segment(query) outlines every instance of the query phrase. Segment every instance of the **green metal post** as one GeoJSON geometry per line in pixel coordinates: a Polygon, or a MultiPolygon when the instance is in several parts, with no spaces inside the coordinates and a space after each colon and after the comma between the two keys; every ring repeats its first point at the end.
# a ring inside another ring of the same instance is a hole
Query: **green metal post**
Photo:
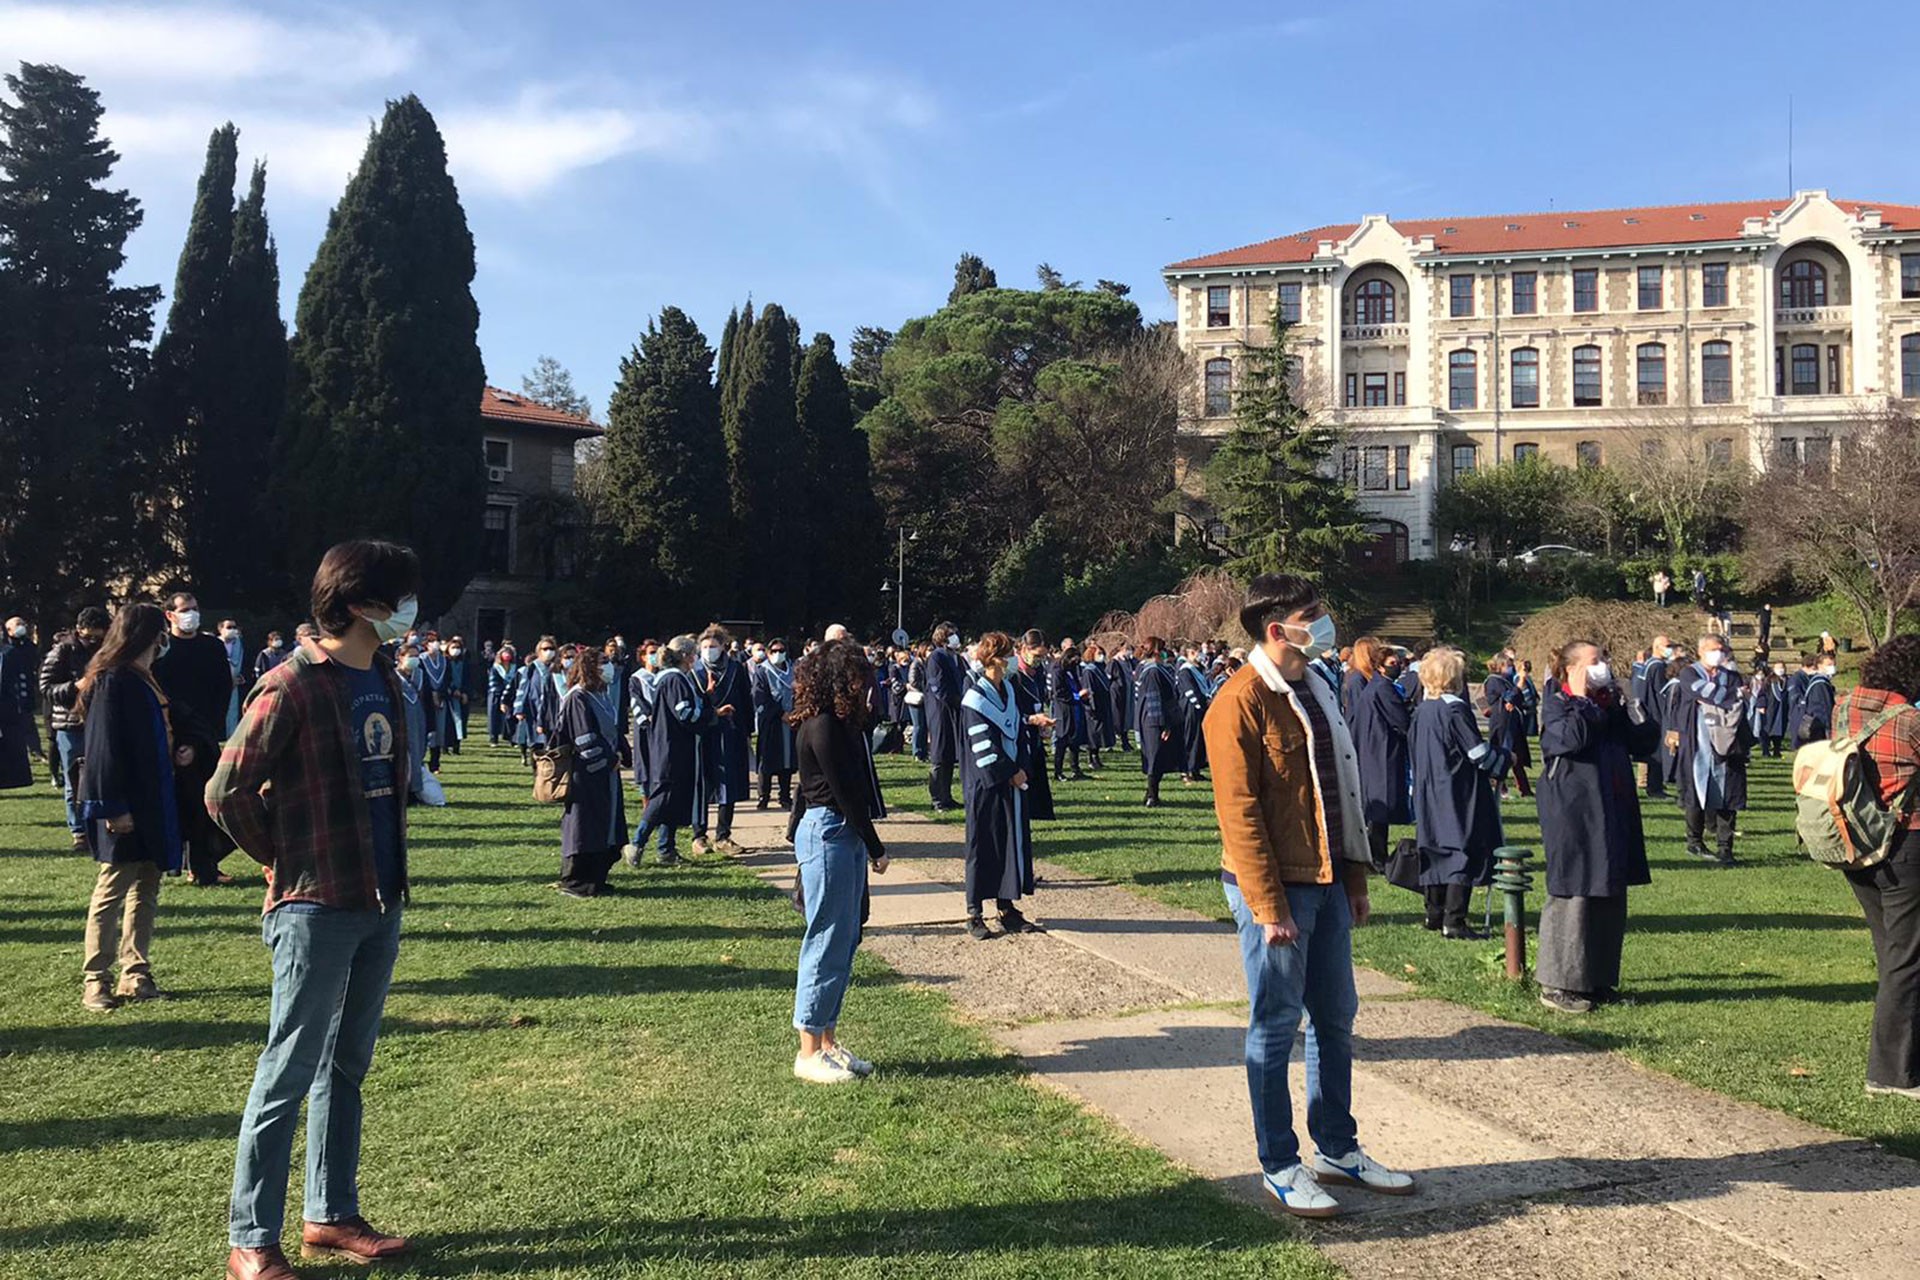
{"type": "Polygon", "coordinates": [[[1502,846],[1495,850],[1495,873],[1492,884],[1503,892],[1506,954],[1506,976],[1511,980],[1521,980],[1526,974],[1525,914],[1525,893],[1532,886],[1528,865],[1533,855],[1529,849],[1516,846],[1502,846]]]}

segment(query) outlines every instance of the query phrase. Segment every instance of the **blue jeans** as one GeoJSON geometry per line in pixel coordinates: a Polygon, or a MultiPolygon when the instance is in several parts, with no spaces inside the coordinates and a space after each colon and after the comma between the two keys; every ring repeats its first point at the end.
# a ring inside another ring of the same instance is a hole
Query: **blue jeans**
{"type": "Polygon", "coordinates": [[[927,722],[923,704],[914,704],[907,708],[912,734],[912,742],[911,746],[913,758],[925,762],[928,758],[927,722]]]}
{"type": "Polygon", "coordinates": [[[282,907],[265,916],[261,933],[272,953],[273,987],[267,1045],[261,1054],[241,1125],[230,1209],[230,1244],[257,1249],[280,1243],[294,1134],[302,1096],[308,1097],[307,1164],[304,1217],[312,1222],[338,1222],[359,1214],[357,1183],[362,1118],[361,1085],[371,1063],[399,941],[402,911],[311,911],[282,907]]]}
{"type": "Polygon", "coordinates": [[[83,834],[86,826],[79,816],[74,798],[79,762],[84,753],[85,729],[56,731],[56,745],[63,783],[67,822],[70,831],[76,834],[83,834]]]}
{"type": "Polygon", "coordinates": [[[674,828],[661,824],[659,820],[660,811],[664,806],[664,797],[657,797],[646,802],[639,824],[634,831],[631,843],[643,850],[649,834],[657,832],[657,853],[663,858],[674,853],[674,828]]]}
{"type": "Polygon", "coordinates": [[[1351,1113],[1352,1027],[1358,1004],[1352,968],[1350,908],[1343,885],[1289,885],[1284,888],[1299,936],[1292,946],[1268,945],[1236,885],[1224,884],[1226,899],[1238,927],[1251,1007],[1245,1055],[1258,1155],[1263,1170],[1274,1174],[1299,1161],[1299,1142],[1294,1130],[1287,1066],[1303,1010],[1310,1021],[1304,1040],[1309,1132],[1321,1155],[1336,1159],[1349,1155],[1357,1145],[1357,1128],[1351,1113]]]}
{"type": "Polygon", "coordinates": [[[809,808],[800,821],[794,839],[806,919],[798,966],[793,1024],[797,1030],[816,1033],[836,1027],[849,982],[854,955],[861,937],[861,915],[869,868],[865,844],[849,829],[842,815],[828,809],[809,808]]]}

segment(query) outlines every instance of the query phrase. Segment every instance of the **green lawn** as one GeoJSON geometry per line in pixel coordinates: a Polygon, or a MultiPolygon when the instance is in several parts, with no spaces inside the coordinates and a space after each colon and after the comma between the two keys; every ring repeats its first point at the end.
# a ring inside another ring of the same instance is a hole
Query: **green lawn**
{"type": "MultiPolygon", "coordinates": [[[[1738,868],[1721,870],[1686,858],[1681,813],[1672,802],[1643,801],[1654,884],[1632,891],[1623,985],[1637,1003],[1576,1019],[1544,1009],[1530,990],[1504,981],[1500,945],[1448,942],[1421,928],[1417,897],[1375,880],[1375,924],[1354,935],[1358,959],[1430,993],[1605,1047],[1697,1084],[1782,1110],[1831,1129],[1875,1139],[1904,1154],[1920,1156],[1920,1103],[1864,1096],[1863,1076],[1875,978],[1871,941],[1844,878],[1794,852],[1787,760],[1754,762],[1751,806],[1742,818],[1738,868]]],[[[1225,919],[1210,789],[1167,780],[1165,809],[1143,811],[1137,755],[1121,755],[1098,780],[1059,787],[1068,819],[1043,827],[1035,843],[1039,855],[1171,903],[1225,919]]],[[[1537,873],[1528,904],[1532,923],[1544,893],[1533,804],[1514,800],[1506,806],[1508,841],[1534,849],[1537,873]]],[[[908,768],[890,760],[899,800],[909,799],[908,768]]]]}
{"type": "MultiPolygon", "coordinates": [[[[844,1030],[882,1072],[870,1085],[830,1092],[792,1081],[790,1017],[797,921],[783,901],[743,870],[724,865],[617,875],[622,895],[584,903],[554,895],[558,812],[531,804],[525,772],[484,748],[448,766],[456,808],[418,813],[413,835],[415,892],[384,1035],[369,1084],[364,1206],[379,1226],[416,1233],[428,1251],[411,1275],[601,1277],[620,1275],[1331,1276],[1334,1269],[1266,1213],[1234,1203],[1064,1100],[1033,1086],[983,1035],[956,1022],[943,998],[899,983],[875,959],[861,959],[844,1030]]],[[[0,1276],[21,1280],[88,1275],[164,1280],[219,1274],[234,1135],[266,1018],[268,966],[258,933],[259,878],[230,891],[164,886],[155,951],[156,975],[171,999],[100,1016],[78,1007],[82,913],[94,865],[67,850],[55,797],[41,790],[0,795],[0,1276]]]]}

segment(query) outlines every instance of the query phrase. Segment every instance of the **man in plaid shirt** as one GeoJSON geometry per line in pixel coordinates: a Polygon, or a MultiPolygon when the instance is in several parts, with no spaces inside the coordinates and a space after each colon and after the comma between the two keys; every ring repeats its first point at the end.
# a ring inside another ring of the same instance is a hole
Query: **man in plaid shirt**
{"type": "MultiPolygon", "coordinates": [[[[1920,804],[1903,818],[1902,831],[1887,858],[1876,866],[1844,871],[1865,915],[1874,944],[1879,979],[1871,1033],[1865,1090],[1870,1094],[1894,1094],[1920,1100],[1920,833],[1920,804]]],[[[1865,663],[1859,688],[1845,696],[1835,713],[1836,736],[1858,736],[1884,710],[1920,703],[1920,636],[1899,636],[1878,649],[1865,663]]],[[[1895,714],[1862,745],[1882,801],[1892,808],[1906,804],[1906,792],[1920,773],[1920,711],[1895,714]]]]}
{"type": "Polygon", "coordinates": [[[244,852],[268,870],[262,937],[272,953],[273,989],[268,1035],[243,1116],[230,1207],[229,1280],[291,1280],[295,1275],[280,1245],[292,1147],[302,1096],[309,1096],[303,1255],[369,1263],[405,1254],[409,1241],[374,1230],[359,1213],[357,1179],[362,1113],[360,1086],[370,1065],[397,952],[406,890],[405,810],[408,752],[401,689],[382,643],[404,633],[415,619],[419,564],[411,550],[389,543],[356,540],[328,550],[313,580],[312,611],[321,636],[267,674],[256,687],[206,789],[206,809],[244,852]]]}

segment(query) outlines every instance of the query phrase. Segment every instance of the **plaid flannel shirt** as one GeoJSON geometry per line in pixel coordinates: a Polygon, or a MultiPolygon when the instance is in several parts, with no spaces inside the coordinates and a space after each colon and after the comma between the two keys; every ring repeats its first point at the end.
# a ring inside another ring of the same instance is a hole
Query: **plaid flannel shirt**
{"type": "MultiPolygon", "coordinates": [[[[1864,753],[1870,761],[1883,804],[1896,806],[1920,769],[1920,714],[1895,716],[1863,744],[1864,753]]],[[[1858,735],[1874,717],[1891,706],[1909,706],[1907,699],[1895,693],[1862,687],[1846,694],[1835,716],[1838,737],[1858,735]]],[[[1901,822],[1904,830],[1920,830],[1920,803],[1901,822]]]]}
{"type": "MultiPolygon", "coordinates": [[[[303,646],[262,679],[247,700],[240,724],[223,748],[219,764],[205,791],[207,812],[248,856],[269,869],[264,912],[287,902],[304,901],[347,910],[387,909],[378,889],[371,811],[364,792],[358,745],[353,736],[347,671],[303,646]]],[[[410,758],[404,714],[393,717],[396,794],[401,798],[400,837],[403,900],[405,896],[406,797],[410,758]]],[[[374,665],[384,674],[396,711],[405,705],[390,657],[376,651],[374,665]]]]}

